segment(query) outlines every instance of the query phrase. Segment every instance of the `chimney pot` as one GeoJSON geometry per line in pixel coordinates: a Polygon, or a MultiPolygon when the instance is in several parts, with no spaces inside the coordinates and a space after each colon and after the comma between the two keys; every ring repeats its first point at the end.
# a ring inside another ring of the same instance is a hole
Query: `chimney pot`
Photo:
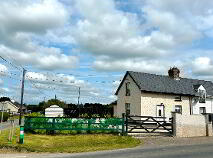
{"type": "Polygon", "coordinates": [[[177,80],[179,79],[180,70],[176,67],[172,67],[174,68],[170,68],[168,71],[168,73],[169,77],[170,77],[177,80]]]}

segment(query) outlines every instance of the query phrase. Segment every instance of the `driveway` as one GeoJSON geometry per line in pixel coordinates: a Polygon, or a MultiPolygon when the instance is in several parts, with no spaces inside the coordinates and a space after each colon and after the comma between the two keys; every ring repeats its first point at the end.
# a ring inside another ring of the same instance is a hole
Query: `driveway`
{"type": "Polygon", "coordinates": [[[0,158],[12,158],[10,157],[17,158],[61,158],[202,158],[212,158],[213,156],[213,137],[186,138],[170,138],[166,137],[166,138],[143,138],[144,144],[135,148],[129,149],[124,149],[107,151],[91,152],[87,153],[71,154],[62,154],[58,153],[54,154],[38,154],[33,153],[19,154],[13,153],[15,154],[0,154],[0,158]]]}

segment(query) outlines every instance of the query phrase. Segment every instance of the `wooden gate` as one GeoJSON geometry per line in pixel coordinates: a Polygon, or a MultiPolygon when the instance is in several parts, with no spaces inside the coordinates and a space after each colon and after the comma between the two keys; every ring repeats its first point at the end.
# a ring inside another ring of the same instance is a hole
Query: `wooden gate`
{"type": "Polygon", "coordinates": [[[173,122],[172,118],[167,121],[165,117],[160,117],[144,116],[129,115],[125,116],[126,120],[125,118],[126,132],[129,133],[157,133],[168,134],[172,135],[173,133],[173,129],[172,122],[173,122]]]}

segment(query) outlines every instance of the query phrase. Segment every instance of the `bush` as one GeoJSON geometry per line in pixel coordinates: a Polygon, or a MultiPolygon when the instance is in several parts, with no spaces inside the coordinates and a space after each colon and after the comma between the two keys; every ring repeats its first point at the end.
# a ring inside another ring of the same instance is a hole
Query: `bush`
{"type": "MultiPolygon", "coordinates": [[[[3,112],[3,122],[7,121],[9,117],[9,113],[5,112],[3,112]]],[[[0,112],[0,122],[2,117],[2,112],[0,112]]]]}
{"type": "Polygon", "coordinates": [[[27,115],[27,116],[36,117],[42,117],[46,116],[38,112],[34,112],[32,113],[27,115]]]}

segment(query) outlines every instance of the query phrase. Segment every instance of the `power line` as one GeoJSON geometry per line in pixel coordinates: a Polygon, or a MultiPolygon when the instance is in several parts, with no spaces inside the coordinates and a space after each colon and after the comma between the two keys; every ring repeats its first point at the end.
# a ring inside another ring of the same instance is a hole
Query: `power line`
{"type": "Polygon", "coordinates": [[[41,91],[40,88],[37,87],[36,84],[34,84],[32,80],[29,80],[32,86],[37,89],[40,93],[46,96],[50,97],[52,97],[48,95],[41,91]]]}
{"type": "Polygon", "coordinates": [[[11,62],[10,62],[6,59],[0,55],[0,58],[4,61],[11,65],[13,67],[21,71],[21,69],[11,62]]]}

